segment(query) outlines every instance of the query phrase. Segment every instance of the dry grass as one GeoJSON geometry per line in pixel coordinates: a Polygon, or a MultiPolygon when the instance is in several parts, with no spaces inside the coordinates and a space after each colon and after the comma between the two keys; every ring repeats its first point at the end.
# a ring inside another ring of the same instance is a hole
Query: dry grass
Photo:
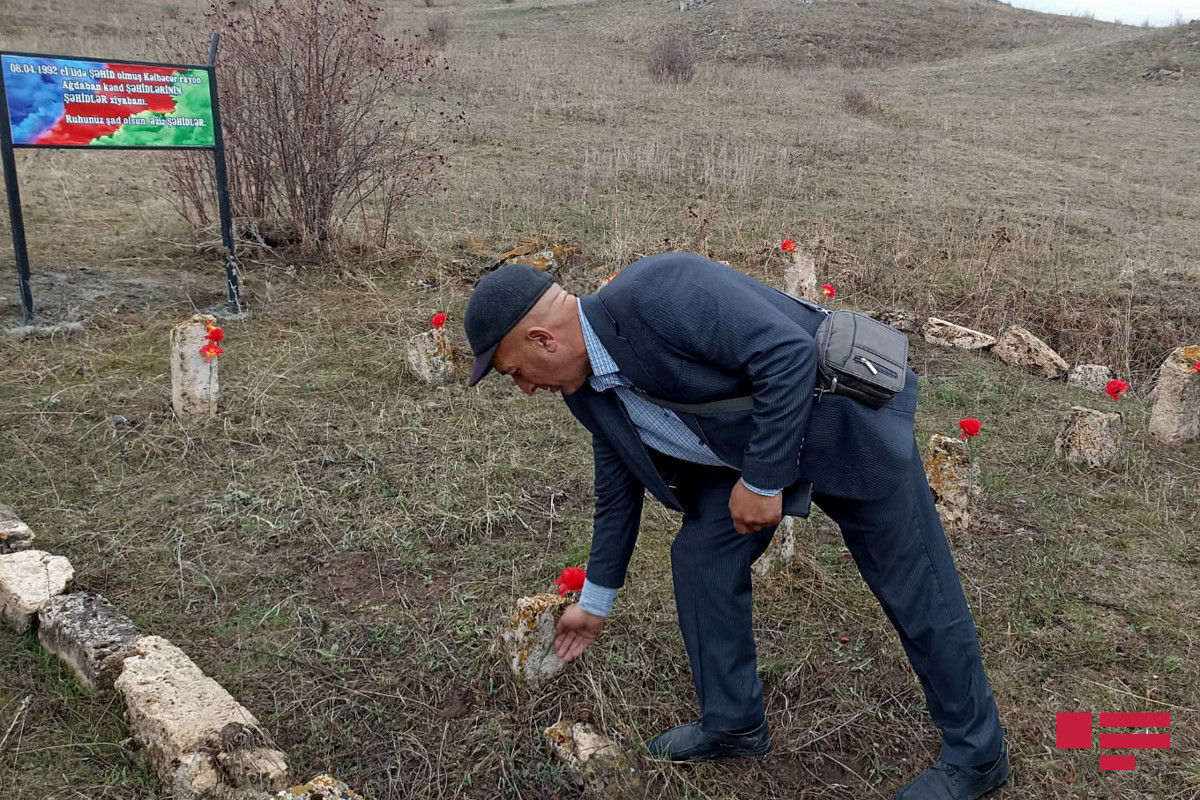
{"type": "MultiPolygon", "coordinates": [[[[561,280],[583,292],[635,255],[675,245],[709,252],[767,280],[781,280],[772,247],[786,235],[809,247],[845,306],[897,304],[992,330],[1017,321],[1045,334],[1069,359],[1111,362],[1135,389],[1121,407],[1130,430],[1130,467],[1123,473],[1081,473],[1051,461],[1049,448],[1065,405],[1107,403],[975,357],[956,358],[914,342],[914,361],[925,382],[917,433],[948,432],[967,414],[985,421],[972,450],[986,478],[981,524],[955,546],[1018,769],[1002,798],[1200,797],[1197,670],[1199,446],[1164,448],[1144,438],[1147,379],[1167,347],[1200,337],[1196,111],[1184,82],[1147,85],[1139,74],[1158,52],[1178,52],[1188,74],[1197,71],[1193,30],[1142,31],[947,0],[882,4],[749,2],[683,16],[656,2],[545,2],[541,4],[458,3],[445,53],[455,69],[426,91],[464,104],[472,127],[453,152],[450,188],[409,211],[410,252],[349,254],[327,269],[298,269],[288,253],[245,252],[245,291],[254,319],[227,326],[226,411],[217,425],[186,431],[169,414],[166,330],[183,315],[221,300],[220,265],[168,217],[142,154],[19,153],[37,296],[52,317],[98,313],[77,338],[0,343],[0,500],[17,506],[48,548],[71,556],[83,589],[104,593],[148,631],[169,635],[264,721],[303,776],[330,768],[372,798],[579,796],[539,742],[539,729],[561,718],[589,720],[632,747],[695,711],[664,564],[676,519],[652,506],[617,617],[585,661],[545,694],[516,690],[488,646],[515,597],[549,588],[561,566],[583,564],[589,543],[591,466],[586,437],[556,400],[523,398],[499,382],[429,389],[406,375],[403,338],[449,310],[458,354],[468,352],[454,323],[485,261],[457,247],[463,236],[511,243],[526,234],[581,242],[589,258],[561,280]],[[1053,750],[1053,711],[1172,710],[1173,749],[1141,754],[1134,773],[1099,773],[1095,753],[1053,750]],[[643,68],[648,44],[676,23],[695,25],[703,57],[690,84],[655,84],[643,68]],[[885,118],[843,112],[838,88],[851,83],[888,102],[885,118]]],[[[805,558],[757,592],[759,656],[777,748],[767,760],[684,769],[649,766],[648,797],[882,798],[936,756],[937,743],[899,646],[830,529],[807,529],[805,558]]],[[[25,695],[34,699],[0,758],[0,786],[18,800],[150,799],[162,789],[120,749],[119,709],[105,698],[82,698],[59,667],[9,636],[0,664],[0,727],[9,727],[25,695]]],[[[67,52],[96,25],[95,55],[136,54],[135,16],[160,8],[149,0],[140,6],[10,5],[0,11],[0,33],[13,48],[67,52]]],[[[411,2],[389,6],[395,29],[423,30],[429,9],[411,2]]],[[[13,292],[2,288],[4,322],[14,320],[13,292]]]]}

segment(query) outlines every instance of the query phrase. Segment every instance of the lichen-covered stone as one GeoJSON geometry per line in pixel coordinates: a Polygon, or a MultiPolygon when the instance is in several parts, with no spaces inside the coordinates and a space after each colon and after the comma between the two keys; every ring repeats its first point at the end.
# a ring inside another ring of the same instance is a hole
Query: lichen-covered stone
{"type": "Polygon", "coordinates": [[[15,510],[0,502],[0,554],[9,553],[30,549],[35,538],[34,532],[20,519],[15,510]]]}
{"type": "Polygon", "coordinates": [[[174,327],[170,334],[171,351],[172,403],[176,415],[184,420],[210,418],[217,414],[221,396],[218,370],[219,356],[209,359],[200,354],[200,350],[206,343],[205,337],[207,333],[206,323],[215,322],[217,318],[208,314],[195,314],[187,321],[174,327]]]}
{"type": "Polygon", "coordinates": [[[1112,372],[1109,366],[1092,364],[1082,364],[1072,367],[1067,377],[1067,383],[1072,386],[1096,393],[1104,393],[1107,384],[1112,378],[1112,372]]]}
{"type": "Polygon", "coordinates": [[[899,308],[889,307],[868,314],[873,318],[902,332],[911,333],[917,330],[920,319],[916,313],[899,308]]]}
{"type": "Polygon", "coordinates": [[[279,792],[276,796],[277,800],[363,800],[362,796],[340,781],[327,774],[323,774],[302,785],[294,786],[279,792]]]}
{"type": "Polygon", "coordinates": [[[1200,359],[1200,344],[1177,349],[1169,356],[1160,369],[1155,390],[1155,398],[1148,427],[1150,433],[1167,442],[1182,441],[1200,436],[1200,373],[1196,369],[1200,359]]]}
{"type": "Polygon", "coordinates": [[[538,685],[557,676],[565,669],[566,665],[558,656],[553,647],[555,636],[554,629],[561,612],[571,602],[565,598],[550,594],[541,594],[519,599],[501,639],[512,670],[518,679],[532,686],[538,685]]]}
{"type": "Polygon", "coordinates": [[[780,524],[777,528],[768,547],[758,559],[753,563],[752,568],[755,574],[765,577],[787,566],[794,559],[796,551],[796,543],[795,520],[791,517],[784,517],[780,524]]]}
{"type": "Polygon", "coordinates": [[[39,610],[49,599],[62,593],[74,575],[73,567],[66,558],[35,550],[26,550],[0,556],[0,612],[12,627],[23,633],[29,631],[39,610]]]}
{"type": "Polygon", "coordinates": [[[1009,364],[1022,367],[1033,373],[1041,375],[1049,379],[1057,379],[1063,377],[1071,366],[1056,352],[1045,343],[1022,326],[1011,326],[1002,331],[993,351],[999,358],[1009,364]]]}
{"type": "Polygon", "coordinates": [[[443,331],[430,330],[411,338],[407,357],[408,365],[415,376],[428,383],[440,384],[445,382],[451,378],[453,370],[452,354],[443,331]]]}
{"type": "Polygon", "coordinates": [[[176,800],[262,800],[262,792],[277,792],[292,784],[284,754],[270,747],[269,739],[253,715],[169,641],[156,636],[146,636],[137,641],[114,685],[126,704],[126,719],[132,739],[145,749],[158,776],[173,789],[176,800]]]}
{"type": "Polygon", "coordinates": [[[39,611],[38,637],[44,648],[72,670],[80,682],[92,688],[110,689],[120,671],[124,660],[131,652],[140,634],[133,622],[119,612],[101,596],[82,593],[59,596],[49,599],[39,611]]]}
{"type": "Polygon", "coordinates": [[[930,440],[924,461],[927,478],[934,496],[936,508],[949,537],[967,530],[971,524],[980,492],[978,468],[970,462],[966,442],[934,433],[930,440]]]}
{"type": "Polygon", "coordinates": [[[931,317],[921,326],[921,333],[926,341],[940,346],[969,350],[985,349],[996,345],[996,337],[940,319],[931,317]]]}
{"type": "Polygon", "coordinates": [[[569,723],[562,721],[545,729],[542,734],[556,757],[560,759],[572,773],[585,782],[592,796],[622,797],[637,789],[641,785],[640,777],[621,747],[610,739],[598,733],[587,723],[569,723]]]}
{"type": "Polygon", "coordinates": [[[815,302],[825,299],[819,294],[815,262],[812,256],[798,248],[790,253],[791,262],[785,273],[785,290],[788,294],[815,302]]]}
{"type": "Polygon", "coordinates": [[[1065,417],[1054,444],[1054,454],[1072,464],[1094,467],[1119,467],[1125,462],[1124,441],[1124,423],[1122,415],[1117,412],[1102,412],[1083,407],[1073,406],[1065,417]]]}

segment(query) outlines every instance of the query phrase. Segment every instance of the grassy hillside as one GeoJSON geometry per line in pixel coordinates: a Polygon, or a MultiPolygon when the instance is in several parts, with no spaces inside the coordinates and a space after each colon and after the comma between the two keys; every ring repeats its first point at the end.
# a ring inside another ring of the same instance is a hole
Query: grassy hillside
{"type": "MultiPolygon", "coordinates": [[[[923,386],[917,436],[952,432],[963,415],[984,420],[971,451],[985,478],[978,525],[954,545],[1014,754],[1016,777],[999,798],[1200,797],[1196,616],[1200,615],[1200,443],[1165,448],[1145,435],[1150,377],[1170,348],[1200,339],[1198,153],[1200,26],[1147,30],[953,0],[727,2],[685,14],[659,0],[385,3],[392,31],[423,31],[432,18],[450,18],[449,73],[423,95],[462,104],[469,125],[449,144],[445,191],[410,208],[402,247],[314,264],[294,253],[242,250],[251,320],[226,326],[225,411],[218,424],[185,431],[170,414],[167,329],[186,315],[220,301],[223,283],[210,232],[195,238],[172,213],[152,166],[169,154],[18,152],[37,296],[48,318],[88,317],[87,330],[71,338],[0,340],[0,500],[16,506],[47,547],[73,559],[81,589],[103,593],[147,631],[170,637],[260,717],[304,776],[329,768],[371,798],[579,797],[540,741],[540,729],[562,718],[587,720],[635,749],[665,726],[693,718],[694,704],[665,565],[676,518],[653,505],[613,623],[583,661],[544,694],[516,689],[490,646],[515,597],[549,589],[562,566],[584,564],[590,539],[591,467],[587,438],[555,397],[523,398],[497,380],[466,390],[466,343],[457,327],[472,280],[486,268],[478,239],[498,250],[527,237],[580,243],[587,258],[558,278],[582,292],[633,257],[673,246],[701,251],[778,285],[777,241],[790,236],[812,251],[844,307],[898,305],[990,330],[1025,323],[1073,360],[1109,363],[1134,386],[1124,403],[1131,459],[1127,471],[1082,473],[1050,459],[1060,416],[1070,404],[1113,405],[977,356],[956,356],[912,343],[923,386]],[[1135,773],[1099,773],[1095,751],[1056,752],[1053,713],[1057,711],[1171,710],[1173,749],[1139,754],[1135,773]],[[434,311],[449,311],[462,381],[432,389],[405,370],[405,336],[423,330],[434,311]],[[662,33],[682,26],[694,36],[700,61],[692,83],[665,87],[648,79],[644,55],[662,33]],[[1147,80],[1141,75],[1159,55],[1179,59],[1184,80],[1147,80]],[[875,104],[863,114],[844,102],[855,89],[875,104]]],[[[937,756],[937,741],[898,643],[827,522],[804,529],[799,563],[758,588],[759,654],[776,749],[763,761],[679,769],[647,764],[647,797],[883,798],[937,756]]],[[[123,750],[119,703],[82,694],[57,665],[14,636],[0,633],[0,727],[14,731],[0,748],[0,787],[19,800],[161,798],[163,789],[123,750]]],[[[203,10],[200,3],[54,2],[0,6],[0,38],[10,49],[132,57],[145,54],[144,30],[203,10]]],[[[0,285],[0,320],[16,324],[15,277],[0,285]]]]}

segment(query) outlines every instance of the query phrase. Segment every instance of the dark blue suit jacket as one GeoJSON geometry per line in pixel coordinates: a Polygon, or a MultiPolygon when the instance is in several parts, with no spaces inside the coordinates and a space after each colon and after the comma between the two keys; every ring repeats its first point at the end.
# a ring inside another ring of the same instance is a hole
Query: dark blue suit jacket
{"type": "MultiPolygon", "coordinates": [[[[786,487],[801,479],[813,482],[813,491],[857,500],[887,497],[898,485],[912,456],[918,378],[909,370],[905,391],[878,411],[845,397],[828,395],[815,403],[816,347],[813,336],[824,315],[742,273],[693,254],[667,253],[639,260],[624,269],[598,293],[579,298],[585,316],[621,370],[636,388],[662,399],[690,404],[748,395],[754,397],[754,411],[698,415],[683,413],[679,416],[722,460],[740,470],[746,482],[759,487],[786,487]]],[[[572,413],[593,435],[596,501],[592,550],[587,573],[590,581],[611,588],[622,587],[640,524],[644,489],[671,509],[683,509],[657,468],[624,409],[612,392],[598,393],[587,384],[565,399],[572,413]]]]}

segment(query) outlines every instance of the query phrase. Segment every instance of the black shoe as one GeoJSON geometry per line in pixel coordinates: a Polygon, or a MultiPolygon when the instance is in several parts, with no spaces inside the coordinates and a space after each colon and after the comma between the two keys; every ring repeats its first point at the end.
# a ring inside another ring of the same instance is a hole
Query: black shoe
{"type": "Polygon", "coordinates": [[[765,719],[762,723],[747,733],[734,734],[727,732],[702,730],[700,722],[673,727],[658,735],[648,742],[647,747],[652,757],[676,762],[691,762],[730,757],[754,757],[764,755],[769,749],[771,741],[769,728],[765,719]]]}
{"type": "Polygon", "coordinates": [[[999,758],[984,772],[968,767],[954,765],[939,761],[895,794],[893,800],[976,800],[1001,786],[1008,778],[1011,772],[1008,754],[1008,744],[1005,738],[999,758]]]}

